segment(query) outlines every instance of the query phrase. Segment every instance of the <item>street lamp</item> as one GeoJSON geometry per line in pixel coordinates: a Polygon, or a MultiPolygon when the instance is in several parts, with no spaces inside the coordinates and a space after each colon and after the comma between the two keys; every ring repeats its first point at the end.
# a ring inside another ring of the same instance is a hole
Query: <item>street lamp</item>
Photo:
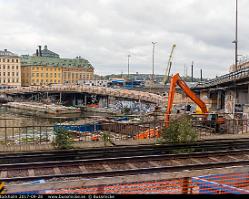
{"type": "Polygon", "coordinates": [[[128,55],[128,78],[129,80],[130,72],[130,59],[131,55],[128,55]]]}
{"type": "Polygon", "coordinates": [[[155,56],[154,58],[155,50],[155,45],[158,43],[156,42],[152,42],[153,47],[152,54],[152,82],[154,82],[154,74],[155,76],[154,71],[154,66],[155,56]]]}
{"type": "Polygon", "coordinates": [[[236,20],[235,27],[236,25],[235,30],[235,39],[232,43],[236,44],[235,45],[235,69],[237,72],[238,68],[238,0],[236,0],[236,20]]]}

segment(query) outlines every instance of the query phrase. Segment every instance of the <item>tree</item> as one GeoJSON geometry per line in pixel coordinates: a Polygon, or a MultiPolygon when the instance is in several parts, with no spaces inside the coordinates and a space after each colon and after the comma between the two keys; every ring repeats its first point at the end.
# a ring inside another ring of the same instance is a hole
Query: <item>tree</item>
{"type": "Polygon", "coordinates": [[[58,127],[60,128],[55,128],[54,133],[55,131],[55,140],[53,144],[56,148],[63,150],[64,149],[68,149],[73,148],[72,144],[73,144],[72,136],[71,136],[70,132],[66,131],[64,128],[58,127]]]}
{"type": "Polygon", "coordinates": [[[163,128],[161,132],[162,142],[164,142],[174,144],[188,143],[192,143],[196,141],[198,137],[198,135],[195,129],[193,128],[190,117],[188,116],[180,116],[180,117],[176,119],[171,121],[169,127],[167,128],[163,128]]]}

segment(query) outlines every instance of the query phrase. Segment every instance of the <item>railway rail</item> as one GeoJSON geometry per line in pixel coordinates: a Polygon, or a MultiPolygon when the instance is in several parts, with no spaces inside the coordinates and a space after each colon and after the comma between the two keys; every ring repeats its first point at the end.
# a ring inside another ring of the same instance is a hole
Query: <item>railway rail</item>
{"type": "MultiPolygon", "coordinates": [[[[218,150],[211,147],[212,146],[220,144],[211,141],[202,145],[194,145],[195,148],[206,146],[204,147],[210,146],[211,151],[174,154],[148,154],[144,153],[144,155],[131,154],[127,157],[126,154],[121,154],[121,156],[111,157],[93,158],[83,157],[77,160],[75,159],[68,160],[64,158],[64,160],[37,162],[27,162],[7,164],[0,164],[0,171],[1,180],[6,182],[27,181],[41,179],[51,179],[79,177],[87,178],[110,177],[142,174],[166,172],[172,172],[186,170],[195,170],[215,168],[220,168],[230,166],[234,166],[249,165],[249,149],[248,140],[237,140],[237,149],[231,149],[231,141],[223,141],[223,150],[218,150]],[[239,146],[239,142],[243,143],[242,149],[239,146]]],[[[236,148],[233,145],[232,148],[236,148]]]]}
{"type": "Polygon", "coordinates": [[[164,145],[145,145],[129,146],[109,147],[103,148],[85,149],[81,149],[61,151],[40,152],[12,153],[0,153],[0,168],[2,164],[8,164],[36,162],[40,162],[68,160],[76,160],[113,157],[140,156],[148,155],[169,154],[174,153],[178,150],[184,150],[186,149],[190,151],[200,152],[221,150],[244,149],[249,149],[249,139],[244,138],[235,140],[234,139],[214,140],[204,141],[193,144],[164,145]]]}

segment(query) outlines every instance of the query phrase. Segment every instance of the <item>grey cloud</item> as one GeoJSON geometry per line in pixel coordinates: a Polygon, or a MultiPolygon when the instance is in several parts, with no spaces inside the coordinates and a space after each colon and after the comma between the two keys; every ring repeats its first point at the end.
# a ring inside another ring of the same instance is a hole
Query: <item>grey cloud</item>
{"type": "MultiPolygon", "coordinates": [[[[152,41],[157,41],[156,52],[156,74],[163,74],[166,66],[170,49],[173,43],[177,44],[176,52],[174,56],[174,66],[173,71],[183,73],[184,63],[189,67],[193,59],[196,63],[197,75],[199,70],[202,66],[207,76],[213,76],[225,73],[233,62],[234,48],[232,42],[234,38],[234,12],[235,0],[186,0],[182,1],[168,0],[135,0],[129,1],[117,0],[15,0],[8,1],[0,0],[0,22],[2,27],[0,34],[1,38],[0,43],[1,48],[7,48],[20,54],[32,54],[38,44],[48,44],[49,48],[57,52],[64,57],[73,57],[80,55],[88,59],[95,67],[97,73],[101,74],[127,72],[127,55],[131,54],[131,72],[151,73],[151,63],[152,41]]],[[[248,51],[247,24],[249,15],[246,9],[249,5],[248,0],[240,0],[240,53],[246,55],[248,51]]]]}

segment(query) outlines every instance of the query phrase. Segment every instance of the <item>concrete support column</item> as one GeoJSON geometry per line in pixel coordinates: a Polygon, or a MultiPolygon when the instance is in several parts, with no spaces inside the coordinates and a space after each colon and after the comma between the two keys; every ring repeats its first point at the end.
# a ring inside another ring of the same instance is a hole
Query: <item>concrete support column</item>
{"type": "Polygon", "coordinates": [[[217,110],[223,109],[222,108],[222,98],[221,100],[222,96],[222,91],[218,91],[217,100],[217,110]]]}
{"type": "Polygon", "coordinates": [[[84,98],[84,105],[87,105],[87,95],[85,93],[84,98]]]}
{"type": "Polygon", "coordinates": [[[62,101],[62,93],[60,91],[60,97],[59,102],[61,105],[62,101]]]}
{"type": "Polygon", "coordinates": [[[107,95],[106,102],[106,107],[109,108],[109,97],[107,95]]]}

